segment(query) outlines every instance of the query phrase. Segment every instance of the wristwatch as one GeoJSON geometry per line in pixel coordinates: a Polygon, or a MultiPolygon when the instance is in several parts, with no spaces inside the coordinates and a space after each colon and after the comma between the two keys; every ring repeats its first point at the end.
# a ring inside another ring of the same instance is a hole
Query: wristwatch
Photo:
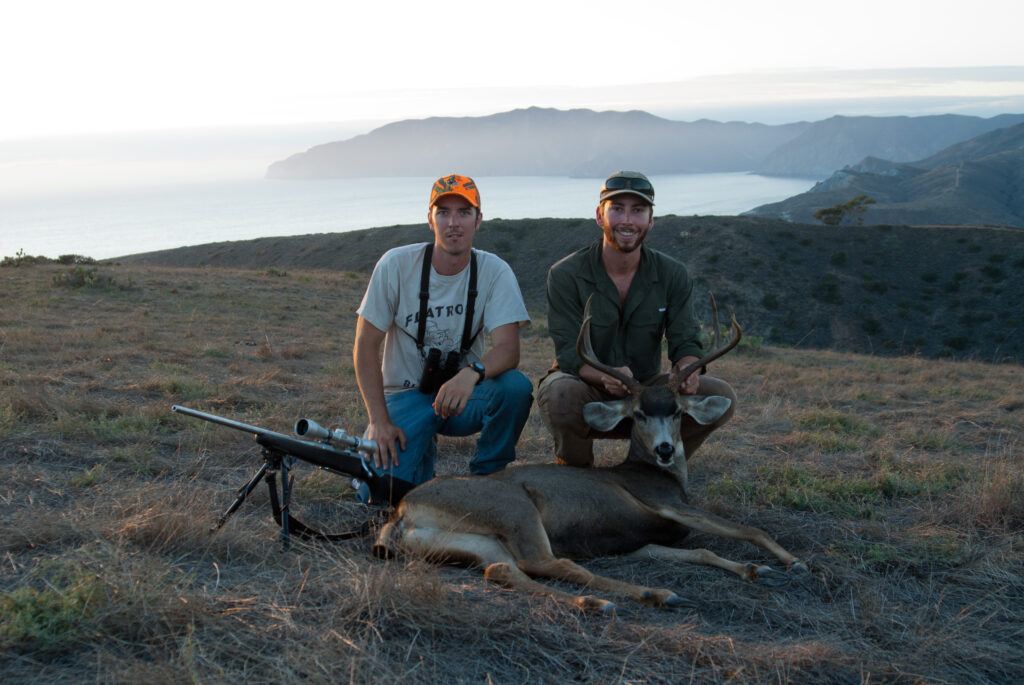
{"type": "Polygon", "coordinates": [[[477,383],[482,382],[485,378],[485,367],[480,361],[476,361],[469,364],[469,368],[476,372],[479,376],[477,383]]]}

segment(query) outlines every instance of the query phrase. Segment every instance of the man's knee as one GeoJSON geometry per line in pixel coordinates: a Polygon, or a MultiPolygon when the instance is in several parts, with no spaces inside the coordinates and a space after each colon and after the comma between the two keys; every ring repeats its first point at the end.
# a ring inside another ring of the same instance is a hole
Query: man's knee
{"type": "Polygon", "coordinates": [[[531,406],[533,399],[533,385],[527,376],[517,369],[510,369],[491,379],[496,384],[501,401],[506,404],[514,406],[531,406]]]}
{"type": "Polygon", "coordinates": [[[580,425],[582,421],[582,406],[589,401],[588,392],[589,386],[578,377],[560,372],[554,372],[542,381],[538,390],[538,407],[544,419],[552,428],[570,426],[574,428],[586,428],[580,425]]]}

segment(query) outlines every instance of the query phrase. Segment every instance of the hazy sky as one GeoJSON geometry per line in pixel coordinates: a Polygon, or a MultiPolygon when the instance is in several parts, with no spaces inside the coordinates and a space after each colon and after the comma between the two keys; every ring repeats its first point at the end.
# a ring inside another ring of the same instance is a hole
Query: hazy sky
{"type": "Polygon", "coordinates": [[[842,98],[994,98],[1017,104],[1024,95],[1021,69],[975,79],[970,70],[936,79],[921,71],[893,72],[892,78],[829,77],[823,70],[858,70],[934,67],[1024,66],[1024,3],[1019,0],[862,0],[854,4],[799,0],[710,2],[571,0],[454,3],[420,2],[218,1],[36,1],[6,4],[0,15],[0,141],[55,134],[231,125],[395,119],[433,115],[483,114],[528,105],[644,108],[658,112],[714,111],[722,103],[761,101],[767,104],[842,98]]]}

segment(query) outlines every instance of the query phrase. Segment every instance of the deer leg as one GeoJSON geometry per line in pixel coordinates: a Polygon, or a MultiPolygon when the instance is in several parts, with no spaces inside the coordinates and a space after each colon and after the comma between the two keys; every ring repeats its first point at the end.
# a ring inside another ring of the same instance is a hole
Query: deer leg
{"type": "Polygon", "coordinates": [[[788,570],[807,572],[807,567],[762,530],[756,528],[734,523],[715,515],[693,507],[662,507],[657,510],[658,514],[693,530],[735,539],[745,540],[766,549],[782,562],[788,570]]]}
{"type": "Polygon", "coordinates": [[[768,566],[737,562],[722,557],[706,549],[686,549],[672,548],[654,544],[649,544],[634,552],[630,556],[647,560],[654,560],[681,563],[691,563],[717,567],[735,574],[746,580],[758,582],[770,586],[778,586],[788,583],[789,579],[787,575],[768,566]]]}
{"type": "Polygon", "coordinates": [[[614,613],[616,608],[614,603],[591,595],[582,595],[578,596],[556,590],[533,580],[514,563],[499,562],[488,565],[484,570],[484,574],[487,579],[515,590],[535,594],[546,595],[584,611],[593,611],[610,615],[614,613]]]}
{"type": "Polygon", "coordinates": [[[460,561],[482,567],[486,579],[514,590],[548,596],[583,610],[609,614],[614,612],[616,606],[609,601],[588,595],[578,596],[559,591],[532,580],[518,568],[515,558],[502,542],[491,535],[460,532],[421,527],[402,531],[401,546],[403,550],[435,561],[460,561]]]}
{"type": "Polygon", "coordinates": [[[518,561],[518,567],[529,576],[549,578],[569,582],[604,591],[626,595],[635,600],[653,606],[688,607],[695,608],[695,605],[685,600],[672,591],[667,589],[646,587],[594,574],[569,559],[558,559],[553,557],[542,559],[527,559],[518,561]]]}

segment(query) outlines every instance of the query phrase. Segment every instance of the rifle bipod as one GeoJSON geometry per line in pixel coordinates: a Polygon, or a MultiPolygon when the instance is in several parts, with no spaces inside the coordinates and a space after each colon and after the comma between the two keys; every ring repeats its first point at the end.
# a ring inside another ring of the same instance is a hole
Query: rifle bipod
{"type": "Polygon", "coordinates": [[[278,450],[264,446],[262,450],[264,463],[252,478],[240,488],[235,499],[228,509],[220,516],[216,524],[209,529],[211,533],[220,529],[242,504],[248,496],[258,485],[261,480],[266,480],[274,519],[281,529],[281,542],[286,551],[290,546],[290,537],[292,533],[302,539],[314,539],[326,541],[338,541],[364,536],[369,533],[370,521],[364,522],[358,530],[329,534],[307,526],[290,514],[290,503],[293,480],[290,471],[294,458],[278,450]],[[281,472],[282,492],[278,495],[277,472],[281,472]]]}

